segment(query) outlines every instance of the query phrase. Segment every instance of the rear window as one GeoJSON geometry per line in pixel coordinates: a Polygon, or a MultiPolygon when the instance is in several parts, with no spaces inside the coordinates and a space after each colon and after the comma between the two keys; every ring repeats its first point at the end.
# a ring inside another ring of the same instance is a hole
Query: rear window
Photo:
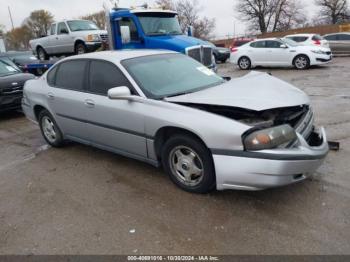
{"type": "Polygon", "coordinates": [[[235,47],[239,47],[245,44],[251,42],[249,41],[235,41],[233,45],[235,47]]]}
{"type": "Polygon", "coordinates": [[[251,47],[256,48],[265,48],[266,46],[266,42],[264,41],[257,41],[259,42],[254,42],[250,44],[251,47]]]}
{"type": "Polygon", "coordinates": [[[309,37],[296,36],[294,37],[287,37],[287,38],[299,43],[301,42],[305,42],[308,38],[309,37]]]}
{"type": "Polygon", "coordinates": [[[314,35],[312,38],[313,41],[320,41],[324,39],[322,36],[318,35],[314,35]]]}

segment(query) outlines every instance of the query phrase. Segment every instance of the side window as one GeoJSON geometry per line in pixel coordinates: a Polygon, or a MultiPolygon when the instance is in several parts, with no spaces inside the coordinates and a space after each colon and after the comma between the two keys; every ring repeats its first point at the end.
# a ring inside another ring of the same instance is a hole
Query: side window
{"type": "Polygon", "coordinates": [[[325,36],[324,38],[329,41],[332,41],[337,40],[337,35],[327,35],[329,36],[325,36]]]}
{"type": "Polygon", "coordinates": [[[289,39],[293,40],[294,41],[299,43],[304,42],[309,38],[305,37],[290,37],[289,39]]]}
{"type": "Polygon", "coordinates": [[[50,31],[50,35],[55,35],[56,33],[56,24],[52,24],[51,27],[50,31]]]}
{"type": "Polygon", "coordinates": [[[324,38],[319,35],[314,35],[312,38],[313,41],[319,41],[324,40],[322,39],[324,38]]]}
{"type": "Polygon", "coordinates": [[[121,18],[123,19],[119,21],[120,28],[121,26],[125,26],[129,27],[131,36],[131,38],[130,40],[134,42],[140,41],[140,40],[137,29],[136,25],[132,19],[130,18],[121,18]]]}
{"type": "Polygon", "coordinates": [[[68,28],[64,22],[62,22],[58,24],[57,33],[58,34],[67,34],[69,33],[68,28]]]}
{"type": "Polygon", "coordinates": [[[350,33],[349,35],[345,34],[339,34],[338,36],[338,40],[343,41],[349,41],[350,39],[350,33]]]}
{"type": "Polygon", "coordinates": [[[122,86],[126,86],[131,88],[131,85],[127,79],[121,71],[114,65],[110,63],[102,61],[91,61],[90,67],[89,82],[90,92],[101,95],[107,95],[109,89],[116,87],[122,86]]]}
{"type": "Polygon", "coordinates": [[[251,47],[258,48],[265,48],[266,46],[266,42],[264,41],[257,41],[259,42],[254,42],[251,44],[250,45],[251,47]]]}
{"type": "Polygon", "coordinates": [[[281,48],[279,47],[283,44],[281,42],[275,41],[266,41],[266,48],[281,48]]]}
{"type": "Polygon", "coordinates": [[[48,85],[53,87],[54,86],[55,86],[56,75],[58,67],[59,66],[56,66],[48,72],[47,77],[47,81],[48,85]]]}
{"type": "Polygon", "coordinates": [[[55,85],[57,87],[71,90],[80,91],[84,90],[84,83],[87,61],[82,60],[78,60],[74,61],[75,60],[72,61],[64,62],[60,64],[56,74],[56,78],[55,85]]]}

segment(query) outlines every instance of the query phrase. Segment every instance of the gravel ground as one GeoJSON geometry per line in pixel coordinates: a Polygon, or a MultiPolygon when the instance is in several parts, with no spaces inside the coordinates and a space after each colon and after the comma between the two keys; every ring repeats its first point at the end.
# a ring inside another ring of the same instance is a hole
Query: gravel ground
{"type": "MultiPolygon", "coordinates": [[[[313,106],[316,112],[317,123],[326,127],[330,140],[341,142],[341,151],[331,152],[325,163],[312,180],[282,188],[258,192],[225,191],[204,195],[195,195],[183,192],[174,186],[162,171],[146,164],[92,148],[72,143],[61,150],[47,147],[39,132],[38,127],[25,119],[21,113],[0,114],[0,254],[213,254],[350,254],[350,73],[350,58],[337,58],[331,64],[306,71],[297,71],[290,69],[256,69],[268,72],[299,87],[311,96],[313,106]]],[[[230,64],[220,65],[220,75],[238,77],[247,73],[236,69],[230,64]]]]}

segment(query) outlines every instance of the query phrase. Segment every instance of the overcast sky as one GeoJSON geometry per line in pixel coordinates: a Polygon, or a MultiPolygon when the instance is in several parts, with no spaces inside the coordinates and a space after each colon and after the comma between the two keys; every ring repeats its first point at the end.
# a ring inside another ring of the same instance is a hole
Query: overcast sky
{"type": "MultiPolygon", "coordinates": [[[[5,25],[7,30],[11,29],[11,24],[8,11],[8,6],[10,7],[15,27],[20,26],[23,20],[28,17],[31,11],[39,9],[45,9],[50,11],[54,15],[56,20],[65,19],[78,18],[79,16],[98,11],[102,9],[103,2],[109,0],[0,0],[0,24],[5,25]]],[[[217,27],[216,28],[215,35],[220,38],[224,37],[228,34],[233,35],[234,31],[238,34],[245,34],[245,25],[237,19],[237,15],[234,11],[234,5],[237,0],[199,0],[199,2],[203,8],[202,14],[211,18],[216,18],[217,27]]],[[[154,0],[120,0],[120,6],[125,7],[141,5],[146,2],[152,4],[154,0]]],[[[312,16],[315,8],[313,5],[313,0],[303,0],[302,2],[308,15],[312,16]]]]}

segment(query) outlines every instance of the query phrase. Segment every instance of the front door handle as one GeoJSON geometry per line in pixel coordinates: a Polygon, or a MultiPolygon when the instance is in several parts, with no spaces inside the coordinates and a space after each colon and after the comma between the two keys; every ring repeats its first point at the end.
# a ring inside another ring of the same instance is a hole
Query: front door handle
{"type": "Polygon", "coordinates": [[[88,99],[86,100],[85,101],[85,105],[90,108],[93,108],[95,105],[94,101],[93,101],[89,99],[88,99]]]}
{"type": "Polygon", "coordinates": [[[49,92],[47,95],[47,96],[50,100],[54,100],[55,97],[53,93],[49,92]]]}

